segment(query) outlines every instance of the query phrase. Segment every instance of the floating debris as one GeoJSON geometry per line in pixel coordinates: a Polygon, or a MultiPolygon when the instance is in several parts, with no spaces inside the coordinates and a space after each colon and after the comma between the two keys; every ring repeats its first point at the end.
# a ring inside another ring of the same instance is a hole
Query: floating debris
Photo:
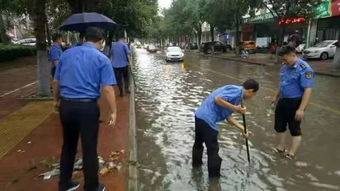
{"type": "Polygon", "coordinates": [[[20,153],[24,153],[25,151],[26,150],[18,149],[17,152],[20,153]]]}
{"type": "MultiPolygon", "coordinates": [[[[121,150],[119,151],[112,152],[109,156],[107,161],[105,161],[103,157],[99,156],[98,157],[99,169],[99,174],[102,176],[114,171],[115,170],[120,170],[122,167],[122,163],[123,157],[125,153],[125,150],[121,150]]],[[[40,162],[40,164],[47,168],[52,170],[49,171],[41,174],[38,176],[43,176],[43,180],[47,180],[51,178],[60,174],[60,164],[58,163],[53,163],[46,161],[48,160],[44,160],[40,162]]],[[[77,172],[83,169],[83,160],[79,157],[74,164],[74,170],[73,174],[77,174],[77,172]]]]}
{"type": "Polygon", "coordinates": [[[105,167],[101,169],[99,173],[99,174],[103,176],[104,175],[108,173],[109,173],[109,169],[105,167]]]}
{"type": "Polygon", "coordinates": [[[59,169],[54,169],[50,171],[40,174],[39,176],[43,176],[43,179],[46,180],[50,179],[54,176],[56,176],[60,174],[60,169],[58,168],[59,169]]]}

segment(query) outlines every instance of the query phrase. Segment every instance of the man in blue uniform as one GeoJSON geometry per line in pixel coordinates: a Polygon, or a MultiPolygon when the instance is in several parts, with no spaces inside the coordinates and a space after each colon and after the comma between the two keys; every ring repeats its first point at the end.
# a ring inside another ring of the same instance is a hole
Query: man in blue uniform
{"type": "Polygon", "coordinates": [[[126,43],[124,37],[120,37],[118,42],[113,43],[111,48],[111,52],[112,62],[115,74],[120,92],[120,96],[124,96],[123,89],[123,84],[124,82],[125,92],[129,94],[129,81],[128,68],[128,64],[131,60],[130,56],[131,52],[126,43]]]}
{"type": "Polygon", "coordinates": [[[112,85],[116,85],[116,82],[110,60],[98,50],[102,47],[104,36],[104,32],[98,28],[91,27],[86,30],[85,37],[86,42],[82,45],[69,49],[63,53],[58,64],[53,85],[54,91],[54,99],[56,104],[60,103],[59,109],[60,117],[63,128],[63,144],[60,162],[60,176],[59,191],[74,190],[78,188],[80,184],[71,182],[78,140],[80,135],[83,155],[83,165],[85,181],[84,191],[102,191],[106,188],[98,182],[98,168],[97,149],[99,121],[99,110],[97,100],[100,96],[101,88],[104,96],[106,99],[111,110],[109,125],[114,125],[116,118],[116,104],[114,91],[112,85]]]}
{"type": "Polygon", "coordinates": [[[57,33],[52,36],[53,43],[50,48],[49,53],[49,60],[50,60],[52,65],[51,70],[51,74],[53,79],[55,72],[57,64],[58,65],[62,51],[61,46],[62,42],[62,38],[61,34],[57,33]]]}
{"type": "Polygon", "coordinates": [[[246,107],[241,107],[240,103],[242,99],[248,99],[256,95],[259,88],[259,83],[252,79],[244,81],[243,86],[227,85],[215,90],[207,97],[196,111],[195,114],[195,141],[193,146],[192,159],[192,167],[199,167],[202,165],[203,143],[206,145],[208,158],[208,172],[210,178],[216,177],[220,177],[220,169],[222,160],[218,154],[219,149],[218,140],[218,128],[216,123],[219,121],[226,120],[231,124],[239,129],[245,137],[248,137],[248,133],[244,134],[244,127],[234,119],[231,115],[233,112],[242,113],[246,113],[246,107]]]}
{"type": "Polygon", "coordinates": [[[275,113],[275,127],[277,140],[276,151],[280,153],[284,153],[286,157],[291,159],[294,158],[297,151],[301,143],[301,132],[300,123],[303,118],[305,109],[311,96],[314,79],[314,74],[313,70],[306,62],[296,56],[294,47],[284,46],[279,49],[278,53],[281,57],[283,62],[280,72],[280,84],[279,89],[274,96],[271,103],[277,102],[275,113]],[[285,132],[287,128],[287,123],[292,137],[291,147],[285,152],[286,147],[285,142],[286,136],[285,132]]]}

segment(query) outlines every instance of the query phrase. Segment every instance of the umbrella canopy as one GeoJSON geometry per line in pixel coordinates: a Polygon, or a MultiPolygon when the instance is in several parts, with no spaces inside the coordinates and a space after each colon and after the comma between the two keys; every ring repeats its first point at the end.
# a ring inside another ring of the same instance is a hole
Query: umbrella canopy
{"type": "Polygon", "coordinates": [[[112,29],[118,24],[109,18],[101,14],[93,12],[83,12],[85,13],[80,13],[74,14],[67,18],[58,29],[63,30],[76,31],[83,32],[85,31],[87,27],[93,26],[102,28],[107,29],[112,29]]]}

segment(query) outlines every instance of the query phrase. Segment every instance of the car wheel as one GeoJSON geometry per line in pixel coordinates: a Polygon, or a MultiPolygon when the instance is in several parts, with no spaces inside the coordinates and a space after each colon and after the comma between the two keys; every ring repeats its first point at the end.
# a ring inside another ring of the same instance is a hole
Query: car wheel
{"type": "Polygon", "coordinates": [[[206,52],[208,53],[206,54],[212,54],[212,50],[210,49],[209,48],[206,52]]]}
{"type": "Polygon", "coordinates": [[[328,53],[324,52],[320,55],[320,58],[323,60],[327,60],[328,58],[328,53]]]}

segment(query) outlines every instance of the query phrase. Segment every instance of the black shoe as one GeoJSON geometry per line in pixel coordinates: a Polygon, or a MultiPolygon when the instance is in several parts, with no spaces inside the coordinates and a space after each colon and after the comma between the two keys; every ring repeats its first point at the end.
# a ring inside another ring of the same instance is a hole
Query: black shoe
{"type": "Polygon", "coordinates": [[[73,191],[78,189],[80,185],[79,183],[72,182],[70,183],[69,184],[65,186],[61,186],[59,189],[59,191],[73,191]]]}
{"type": "Polygon", "coordinates": [[[105,191],[105,189],[106,189],[104,185],[100,184],[99,184],[97,188],[97,191],[105,191]]]}

